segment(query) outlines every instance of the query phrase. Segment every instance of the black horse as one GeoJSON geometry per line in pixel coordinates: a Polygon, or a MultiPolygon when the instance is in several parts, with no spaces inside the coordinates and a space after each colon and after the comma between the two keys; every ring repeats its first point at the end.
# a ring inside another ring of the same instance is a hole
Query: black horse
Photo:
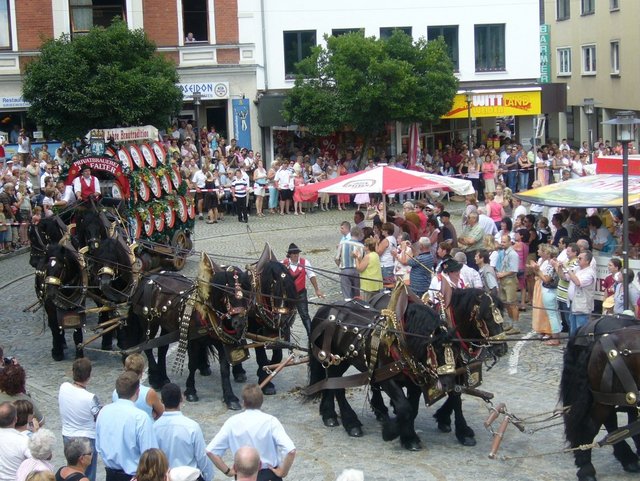
{"type": "Polygon", "coordinates": [[[87,247],[91,253],[100,246],[101,241],[110,237],[111,224],[107,219],[105,215],[99,211],[94,204],[85,208],[76,210],[76,230],[75,235],[80,247],[87,247]]]}
{"type": "Polygon", "coordinates": [[[83,341],[82,328],[84,324],[84,316],[78,313],[83,307],[87,281],[83,258],[71,243],[63,240],[62,242],[49,245],[46,251],[46,260],[42,261],[36,273],[36,291],[41,293],[49,327],[52,333],[52,358],[57,361],[64,360],[64,329],[74,329],[73,337],[76,348],[76,357],[81,357],[82,353],[78,346],[83,341]]]}
{"type": "MultiPolygon", "coordinates": [[[[116,306],[121,305],[128,302],[139,280],[139,273],[134,255],[126,241],[119,233],[115,238],[108,238],[99,241],[99,245],[84,256],[86,261],[90,287],[87,293],[98,307],[107,307],[112,309],[102,311],[99,316],[99,321],[102,325],[114,315],[116,306]]],[[[102,350],[111,350],[113,335],[110,326],[102,333],[102,350]]]]}
{"type": "Polygon", "coordinates": [[[338,402],[343,425],[348,434],[353,437],[362,437],[361,423],[346,399],[344,387],[373,383],[390,397],[398,418],[392,420],[386,415],[382,437],[388,441],[399,436],[403,447],[410,450],[421,449],[421,442],[413,426],[417,415],[420,396],[425,389],[436,386],[447,391],[453,388],[454,355],[450,345],[452,338],[446,323],[436,312],[407,291],[405,286],[398,284],[385,306],[390,308],[381,313],[367,304],[351,301],[320,307],[312,321],[310,347],[310,384],[307,395],[322,390],[320,412],[325,426],[332,427],[339,425],[334,400],[338,402]],[[362,374],[340,379],[350,366],[356,367],[362,374]]]}
{"type": "MultiPolygon", "coordinates": [[[[504,338],[502,313],[503,305],[499,298],[494,298],[480,289],[466,288],[468,289],[454,289],[452,293],[451,308],[448,314],[450,326],[454,328],[458,347],[456,361],[457,369],[478,361],[496,360],[506,354],[508,350],[507,342],[498,342],[504,338]]],[[[474,431],[468,426],[462,411],[462,400],[460,392],[454,391],[448,393],[446,401],[434,414],[439,430],[445,433],[451,432],[451,413],[455,418],[455,435],[459,442],[466,446],[472,446],[476,444],[474,431]]],[[[465,378],[466,374],[457,379],[457,385],[476,384],[480,378],[473,380],[465,378]]]]}
{"type": "MultiPolygon", "coordinates": [[[[565,351],[560,390],[561,401],[567,410],[564,414],[565,436],[571,448],[591,444],[603,424],[609,433],[617,429],[617,411],[627,411],[630,423],[638,419],[637,405],[639,397],[637,381],[640,377],[640,330],[635,318],[624,316],[605,316],[586,325],[570,340],[565,351]]],[[[622,465],[624,470],[630,472],[640,472],[638,456],[621,436],[614,446],[614,455],[622,465]]],[[[578,468],[577,476],[580,481],[596,481],[595,469],[591,461],[591,449],[574,451],[575,463],[578,468]]],[[[635,434],[633,438],[637,451],[640,447],[640,436],[635,434]]],[[[630,430],[629,434],[637,433],[637,425],[635,430],[630,430]]]]}
{"type": "Polygon", "coordinates": [[[58,243],[62,238],[67,229],[67,227],[58,216],[54,216],[42,219],[38,224],[30,224],[28,234],[31,247],[30,256],[30,265],[38,270],[43,265],[43,261],[46,261],[46,250],[49,245],[58,243]]]}
{"type": "MultiPolygon", "coordinates": [[[[248,332],[265,337],[290,341],[290,328],[295,320],[297,296],[294,281],[286,266],[276,260],[268,260],[260,267],[255,284],[255,300],[249,312],[249,319],[248,332]]],[[[256,347],[255,352],[258,366],[257,375],[260,384],[268,375],[262,367],[272,364],[281,363],[282,357],[282,348],[273,348],[270,360],[264,347],[256,347]]],[[[263,388],[264,395],[273,395],[277,393],[274,385],[270,380],[263,388]]]]}
{"type": "MultiPolygon", "coordinates": [[[[247,325],[248,293],[251,287],[248,276],[237,267],[212,273],[207,281],[200,274],[197,283],[177,273],[165,272],[143,276],[131,298],[131,307],[124,332],[122,348],[129,349],[154,338],[159,329],[161,335],[179,332],[180,342],[178,356],[183,357],[189,350],[189,375],[186,394],[188,399],[197,400],[194,377],[195,372],[201,365],[202,349],[211,343],[221,354],[220,365],[223,388],[223,400],[230,408],[236,408],[238,401],[231,388],[229,377],[229,364],[226,356],[227,346],[238,347],[247,325]]],[[[145,349],[149,364],[149,383],[158,389],[169,381],[166,367],[166,355],[169,343],[176,339],[170,339],[158,348],[157,361],[151,349],[145,349]]]]}

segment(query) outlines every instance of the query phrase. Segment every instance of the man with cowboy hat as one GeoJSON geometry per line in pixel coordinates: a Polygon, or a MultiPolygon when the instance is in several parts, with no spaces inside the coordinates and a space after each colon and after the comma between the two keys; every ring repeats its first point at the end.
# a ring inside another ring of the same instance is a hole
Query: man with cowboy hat
{"type": "Polygon", "coordinates": [[[96,177],[91,175],[91,169],[90,165],[86,164],[81,167],[81,176],[75,178],[73,182],[73,189],[79,201],[83,201],[87,200],[91,197],[95,198],[101,195],[100,185],[99,181],[96,177]]]}
{"type": "Polygon", "coordinates": [[[310,335],[311,320],[308,309],[308,302],[306,284],[306,279],[309,279],[314,288],[316,296],[320,298],[325,297],[319,288],[315,274],[309,261],[305,258],[300,257],[301,250],[295,243],[291,243],[288,248],[287,252],[287,256],[282,262],[288,269],[294,280],[297,293],[297,310],[309,337],[310,335]]]}

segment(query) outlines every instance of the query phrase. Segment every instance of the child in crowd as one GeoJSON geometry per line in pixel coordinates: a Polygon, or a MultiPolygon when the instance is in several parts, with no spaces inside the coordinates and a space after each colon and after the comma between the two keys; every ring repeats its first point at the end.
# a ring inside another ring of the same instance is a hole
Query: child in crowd
{"type": "Polygon", "coordinates": [[[40,206],[35,206],[33,210],[33,215],[31,218],[31,222],[33,225],[37,225],[39,223],[42,218],[42,207],[40,206]]]}
{"type": "Polygon", "coordinates": [[[7,241],[7,234],[8,228],[6,217],[4,213],[4,204],[0,202],[0,253],[7,253],[8,244],[7,241]]]}

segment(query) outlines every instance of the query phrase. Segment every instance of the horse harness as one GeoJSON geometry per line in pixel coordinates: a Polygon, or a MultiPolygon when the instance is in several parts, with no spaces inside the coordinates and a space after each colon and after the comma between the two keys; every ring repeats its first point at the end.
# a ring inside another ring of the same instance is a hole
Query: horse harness
{"type": "MultiPolygon", "coordinates": [[[[438,309],[440,313],[440,317],[446,321],[447,325],[454,329],[456,336],[461,347],[461,351],[464,363],[468,364],[475,361],[480,360],[485,348],[493,342],[503,342],[506,338],[504,332],[492,336],[487,325],[486,320],[479,318],[480,304],[475,304],[471,311],[469,321],[474,324],[480,333],[484,342],[485,343],[479,344],[463,339],[458,327],[454,311],[452,306],[444,308],[444,297],[441,292],[436,292],[435,296],[438,301],[438,309]]],[[[484,294],[489,297],[493,316],[496,323],[501,324],[503,321],[502,315],[495,305],[492,298],[488,294],[484,294]]]]}
{"type": "MultiPolygon", "coordinates": [[[[54,305],[60,309],[67,310],[72,310],[80,307],[88,288],[88,275],[85,266],[86,266],[84,258],[81,253],[74,248],[70,241],[68,233],[66,233],[58,244],[65,249],[78,265],[79,269],[79,286],[72,290],[72,294],[68,296],[63,295],[60,289],[56,296],[52,301],[54,305]]],[[[66,269],[64,263],[61,272],[58,276],[44,276],[44,285],[55,286],[61,289],[67,287],[62,283],[66,269]]],[[[56,262],[55,256],[49,259],[49,263],[56,262]]]]}
{"type": "MultiPolygon", "coordinates": [[[[285,304],[288,299],[284,290],[280,301],[280,305],[276,305],[276,298],[272,295],[262,294],[261,272],[260,265],[256,265],[248,266],[247,271],[250,277],[252,289],[256,296],[254,306],[256,310],[258,321],[263,323],[268,329],[278,332],[283,328],[281,319],[290,315],[293,320],[292,311],[285,304]]],[[[280,274],[284,278],[285,274],[280,274]]]]}
{"type": "MultiPolygon", "coordinates": [[[[618,406],[636,406],[640,397],[638,386],[625,361],[629,356],[640,354],[640,349],[620,349],[616,344],[612,336],[608,333],[602,334],[596,341],[594,332],[597,322],[593,322],[586,326],[586,330],[581,332],[583,341],[577,340],[578,345],[599,342],[607,358],[607,364],[604,369],[600,383],[599,391],[591,390],[594,400],[602,404],[618,406]],[[614,392],[614,382],[617,377],[622,385],[623,392],[614,392]]],[[[631,326],[621,329],[621,331],[628,329],[640,329],[640,327],[631,326]]]]}
{"type": "Polygon", "coordinates": [[[381,382],[394,377],[403,372],[424,390],[437,381],[438,376],[452,374],[455,370],[455,358],[450,344],[445,345],[445,363],[440,366],[431,341],[427,345],[426,365],[416,360],[408,350],[403,323],[398,320],[403,318],[408,301],[405,296],[402,300],[398,299],[406,286],[397,285],[393,292],[388,306],[381,311],[375,322],[359,327],[343,325],[338,317],[342,311],[338,308],[332,308],[331,314],[314,329],[311,335],[312,353],[326,369],[333,365],[337,366],[344,361],[356,358],[366,351],[367,334],[371,333],[369,348],[369,356],[362,355],[368,371],[345,377],[330,377],[318,382],[306,389],[306,393],[310,395],[318,391],[328,389],[339,389],[381,382]],[[351,334],[353,342],[348,346],[348,352],[343,355],[331,353],[331,344],[336,329],[341,329],[344,334],[351,334]],[[394,361],[383,366],[377,367],[379,351],[382,346],[394,361]],[[320,349],[315,341],[323,336],[323,343],[320,349]]]}

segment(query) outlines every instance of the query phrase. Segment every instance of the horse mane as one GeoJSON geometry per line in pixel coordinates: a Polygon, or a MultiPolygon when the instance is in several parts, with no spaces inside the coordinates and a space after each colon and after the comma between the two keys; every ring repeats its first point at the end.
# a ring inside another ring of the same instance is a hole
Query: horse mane
{"type": "Polygon", "coordinates": [[[93,259],[103,261],[103,263],[109,263],[117,264],[120,266],[130,266],[131,261],[127,253],[120,246],[118,239],[108,238],[103,240],[100,245],[91,256],[93,259]]]}
{"type": "MultiPolygon", "coordinates": [[[[410,303],[405,312],[405,324],[404,328],[406,335],[406,344],[410,351],[421,359],[424,357],[425,352],[424,348],[426,344],[437,342],[441,340],[440,332],[437,332],[441,322],[438,313],[428,306],[415,303],[410,303]],[[434,333],[433,339],[431,336],[434,333]]],[[[445,331],[441,331],[443,335],[448,335],[445,331]]]]}
{"type": "Polygon", "coordinates": [[[57,260],[63,260],[65,257],[65,248],[58,243],[53,243],[48,245],[46,251],[46,255],[47,259],[54,258],[57,260]]]}
{"type": "Polygon", "coordinates": [[[264,265],[261,275],[261,284],[262,294],[267,295],[272,295],[275,293],[266,291],[267,287],[273,284],[279,285],[278,279],[282,279],[282,285],[287,298],[293,301],[297,298],[297,293],[294,281],[287,267],[278,261],[270,260],[264,265]]]}
{"type": "Polygon", "coordinates": [[[466,312],[471,312],[474,306],[478,301],[479,296],[483,295],[484,293],[483,289],[471,288],[466,288],[462,289],[453,289],[451,304],[456,311],[459,310],[466,312]]]}

